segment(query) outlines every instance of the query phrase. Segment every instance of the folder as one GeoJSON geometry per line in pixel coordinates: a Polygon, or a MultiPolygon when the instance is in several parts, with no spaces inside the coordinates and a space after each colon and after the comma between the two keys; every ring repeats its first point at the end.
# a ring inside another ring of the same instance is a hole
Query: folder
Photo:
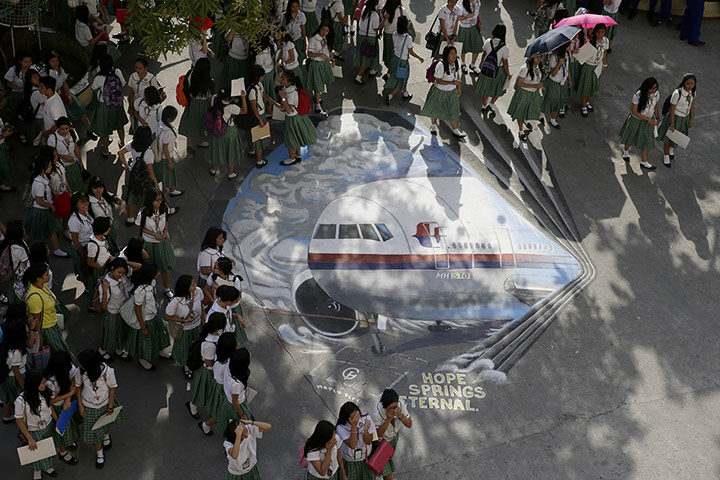
{"type": "Polygon", "coordinates": [[[666,133],[666,135],[671,141],[677,144],[679,148],[686,149],[690,141],[690,137],[684,134],[676,129],[672,132],[669,128],[666,133]]]}
{"type": "Polygon", "coordinates": [[[286,114],[282,106],[279,108],[273,108],[272,119],[275,120],[284,121],[286,116],[286,114]]]}
{"type": "Polygon", "coordinates": [[[592,44],[588,42],[584,46],[580,48],[578,52],[574,54],[574,57],[581,65],[587,62],[590,58],[594,57],[597,53],[597,49],[592,44]]]}
{"type": "Polygon", "coordinates": [[[93,431],[103,427],[112,423],[116,420],[119,414],[123,407],[122,406],[118,406],[114,409],[112,414],[105,414],[98,418],[95,424],[92,428],[93,431]]]}
{"type": "Polygon", "coordinates": [[[262,139],[269,138],[270,136],[270,126],[267,121],[264,126],[257,125],[251,129],[251,133],[252,141],[256,142],[262,139]]]}
{"type": "Polygon", "coordinates": [[[45,459],[56,455],[56,448],[52,437],[36,442],[37,448],[33,451],[27,446],[17,448],[18,457],[22,466],[45,459]]]}
{"type": "Polygon", "coordinates": [[[56,423],[56,432],[63,436],[68,424],[72,417],[78,410],[78,403],[75,399],[71,404],[70,408],[61,412],[56,423]]]}

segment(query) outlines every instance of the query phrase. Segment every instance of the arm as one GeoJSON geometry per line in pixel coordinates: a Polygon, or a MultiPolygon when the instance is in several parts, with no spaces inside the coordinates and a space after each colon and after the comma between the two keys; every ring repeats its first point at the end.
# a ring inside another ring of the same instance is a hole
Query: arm
{"type": "MultiPolygon", "coordinates": [[[[508,79],[509,79],[513,76],[510,73],[508,61],[507,59],[503,59],[503,68],[504,68],[508,79]]],[[[484,53],[483,59],[484,59],[486,55],[484,53]]]]}
{"type": "Polygon", "coordinates": [[[103,26],[97,36],[96,36],[88,41],[90,45],[94,45],[98,43],[100,41],[101,37],[105,35],[106,34],[106,30],[104,26],[103,26]]]}
{"type": "Polygon", "coordinates": [[[248,109],[246,96],[246,92],[242,90],[241,95],[241,110],[240,114],[244,115],[248,113],[248,109]]]}
{"type": "Polygon", "coordinates": [[[74,150],[75,158],[71,158],[70,161],[74,161],[75,159],[76,158],[81,168],[81,170],[85,170],[84,162],[82,161],[82,157],[80,149],[78,144],[76,142],[75,145],[74,150]]]}
{"type": "Polygon", "coordinates": [[[114,408],[115,395],[116,391],[116,387],[110,387],[109,390],[108,406],[107,411],[106,413],[110,414],[113,412],[114,408]]]}
{"type": "Polygon", "coordinates": [[[143,318],[142,309],[142,305],[139,305],[135,304],[134,306],[134,310],[139,323],[141,327],[142,335],[145,337],[149,337],[150,333],[146,326],[143,318]]]}
{"type": "Polygon", "coordinates": [[[31,435],[25,423],[24,418],[17,418],[15,419],[19,429],[28,441],[28,446],[31,451],[37,450],[37,446],[36,442],[31,435]]]}
{"type": "Polygon", "coordinates": [[[370,445],[372,442],[373,437],[369,430],[370,430],[371,423],[369,419],[366,419],[365,423],[365,427],[363,431],[363,440],[365,445],[370,445]]]}
{"type": "Polygon", "coordinates": [[[670,124],[669,129],[672,131],[676,130],[675,129],[675,115],[676,105],[670,104],[670,109],[669,113],[670,117],[670,124]]]}
{"type": "Polygon", "coordinates": [[[248,424],[256,426],[259,428],[260,432],[264,432],[269,430],[273,427],[270,423],[254,420],[241,419],[240,421],[245,424],[247,425],[248,424]]]}
{"type": "Polygon", "coordinates": [[[551,70],[550,75],[553,76],[557,75],[558,72],[560,68],[561,68],[565,61],[565,58],[563,57],[557,61],[556,66],[551,70]]]}
{"type": "Polygon", "coordinates": [[[103,293],[102,298],[102,304],[103,310],[107,310],[109,298],[109,289],[110,289],[108,281],[105,279],[103,279],[102,284],[102,289],[103,293]]]}
{"type": "Polygon", "coordinates": [[[339,467],[340,475],[341,480],[348,480],[346,473],[343,459],[341,455],[341,451],[338,447],[337,454],[337,459],[339,467]]]}
{"type": "Polygon", "coordinates": [[[690,113],[690,117],[688,125],[688,128],[692,127],[692,126],[694,122],[694,107],[695,105],[694,100],[693,103],[691,105],[690,113]]]}
{"type": "MultiPolygon", "coordinates": [[[[264,120],[259,113],[257,107],[257,101],[251,99],[250,104],[250,109],[254,116],[258,119],[260,126],[264,126],[265,125],[265,121],[264,120]]],[[[206,267],[204,267],[200,270],[202,270],[206,267]]],[[[204,271],[203,274],[205,274],[204,271]]]]}
{"type": "Polygon", "coordinates": [[[236,411],[239,415],[241,419],[247,420],[248,418],[247,416],[241,407],[238,400],[239,400],[239,395],[235,394],[233,394],[232,399],[232,404],[236,411]]]}
{"type": "Polygon", "coordinates": [[[168,144],[162,144],[163,155],[164,155],[167,160],[169,170],[174,170],[174,162],[173,164],[171,153],[170,155],[168,144]]]}
{"type": "Polygon", "coordinates": [[[292,113],[292,108],[294,107],[288,103],[286,98],[286,94],[284,90],[280,90],[279,93],[282,103],[282,107],[285,111],[287,113],[292,113]]]}
{"type": "Polygon", "coordinates": [[[55,212],[55,208],[54,204],[45,201],[43,197],[37,196],[39,197],[35,197],[35,201],[40,205],[44,207],[49,208],[54,212],[55,212]]]}
{"type": "Polygon", "coordinates": [[[424,59],[419,55],[415,53],[414,49],[410,48],[409,50],[409,54],[414,57],[417,58],[422,64],[424,61],[424,59]]]}
{"type": "Polygon", "coordinates": [[[78,251],[78,252],[82,257],[84,254],[84,250],[82,246],[79,241],[79,233],[75,232],[71,232],[71,240],[73,245],[75,246],[78,251]]]}
{"type": "Polygon", "coordinates": [[[13,366],[12,368],[12,372],[16,380],[22,389],[23,387],[24,389],[24,379],[21,374],[20,371],[19,366],[13,366]]]}
{"type": "Polygon", "coordinates": [[[88,255],[87,262],[88,266],[94,269],[98,270],[102,270],[103,268],[103,266],[99,264],[92,258],[88,255]]]}
{"type": "Polygon", "coordinates": [[[129,165],[126,159],[125,158],[125,154],[129,152],[128,151],[127,147],[123,147],[118,153],[117,155],[119,160],[120,160],[124,167],[126,171],[129,171],[130,169],[129,165]]]}
{"type": "Polygon", "coordinates": [[[129,90],[128,103],[129,101],[128,112],[131,116],[134,116],[135,112],[134,106],[135,98],[135,93],[133,88],[129,85],[130,83],[131,77],[128,81],[129,90]]]}
{"type": "MultiPolygon", "coordinates": [[[[151,164],[146,164],[146,166],[148,173],[156,188],[158,188],[159,183],[156,177],[154,172],[153,165],[151,164]]],[[[143,161],[140,157],[137,161],[143,161]]]]}
{"type": "Polygon", "coordinates": [[[326,443],[326,453],[324,458],[322,462],[319,460],[314,460],[311,462],[316,470],[320,475],[326,475],[330,465],[332,457],[332,451],[336,441],[334,433],[330,441],[326,443]]]}

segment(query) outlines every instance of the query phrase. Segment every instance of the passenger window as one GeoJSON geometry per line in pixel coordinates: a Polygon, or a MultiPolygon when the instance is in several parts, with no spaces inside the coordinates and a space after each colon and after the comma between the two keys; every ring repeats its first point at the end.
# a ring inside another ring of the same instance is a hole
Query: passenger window
{"type": "Polygon", "coordinates": [[[375,224],[375,226],[383,240],[383,241],[387,241],[393,237],[392,233],[390,231],[385,224],[375,224]]]}
{"type": "Polygon", "coordinates": [[[336,239],[336,224],[319,224],[313,238],[316,239],[336,239]]]}
{"type": "Polygon", "coordinates": [[[363,239],[368,239],[378,241],[380,240],[377,234],[374,229],[372,224],[361,224],[359,225],[361,233],[363,239]]]}
{"type": "Polygon", "coordinates": [[[353,224],[344,224],[346,225],[341,224],[339,227],[339,239],[359,239],[360,235],[358,230],[358,226],[353,224]]]}

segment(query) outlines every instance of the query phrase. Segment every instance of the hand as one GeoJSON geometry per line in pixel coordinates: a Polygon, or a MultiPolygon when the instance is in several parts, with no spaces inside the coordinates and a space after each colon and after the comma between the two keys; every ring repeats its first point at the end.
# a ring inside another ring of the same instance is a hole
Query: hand
{"type": "Polygon", "coordinates": [[[455,40],[453,39],[451,40],[449,40],[448,43],[449,46],[453,46],[455,44],[455,40]]]}
{"type": "Polygon", "coordinates": [[[692,118],[689,120],[688,127],[689,128],[693,126],[693,120],[692,118]]]}
{"type": "Polygon", "coordinates": [[[397,416],[397,412],[395,408],[387,408],[386,411],[386,416],[388,419],[392,419],[396,417],[397,416]]]}
{"type": "Polygon", "coordinates": [[[172,161],[168,161],[168,168],[171,172],[172,171],[174,170],[174,163],[172,161]]]}
{"type": "Polygon", "coordinates": [[[70,398],[66,398],[63,405],[63,410],[67,410],[70,409],[71,405],[71,403],[70,398]]]}
{"type": "Polygon", "coordinates": [[[424,58],[420,57],[419,59],[420,63],[424,63],[424,58]]]}
{"type": "Polygon", "coordinates": [[[280,90],[278,93],[279,96],[284,100],[286,96],[286,94],[284,90],[280,90]]]}
{"type": "Polygon", "coordinates": [[[457,90],[458,93],[458,97],[461,97],[462,93],[462,88],[460,87],[459,86],[457,90]]]}
{"type": "Polygon", "coordinates": [[[114,408],[110,406],[106,409],[106,414],[112,414],[114,410],[114,408]]]}
{"type": "Polygon", "coordinates": [[[163,241],[163,235],[160,233],[156,232],[152,235],[159,241],[163,241]]]}
{"type": "Polygon", "coordinates": [[[366,419],[364,426],[364,429],[366,432],[370,430],[371,425],[370,418],[366,419]]]}
{"type": "Polygon", "coordinates": [[[559,64],[562,65],[565,63],[565,59],[564,57],[559,60],[559,64]]]}
{"type": "Polygon", "coordinates": [[[350,479],[346,476],[348,475],[342,474],[342,480],[348,480],[350,479]]]}
{"type": "Polygon", "coordinates": [[[244,423],[240,422],[235,429],[236,436],[237,435],[241,435],[244,427],[244,423]]]}
{"type": "Polygon", "coordinates": [[[37,445],[35,440],[31,437],[29,437],[28,440],[28,446],[31,451],[33,451],[37,449],[37,445]]]}
{"type": "Polygon", "coordinates": [[[355,411],[350,415],[349,422],[354,428],[358,425],[360,418],[360,414],[358,411],[355,411]]]}
{"type": "Polygon", "coordinates": [[[262,119],[260,121],[260,126],[263,127],[264,127],[267,122],[262,119]]]}
{"type": "Polygon", "coordinates": [[[79,412],[82,417],[85,417],[85,410],[83,404],[80,402],[79,401],[78,410],[79,412]]]}
{"type": "Polygon", "coordinates": [[[675,128],[672,124],[669,128],[669,130],[674,132],[675,130],[675,128]]]}
{"type": "Polygon", "coordinates": [[[56,211],[56,209],[55,205],[51,205],[51,209],[54,214],[56,211]]]}
{"type": "Polygon", "coordinates": [[[184,319],[182,323],[190,323],[194,320],[193,319],[192,317],[187,317],[189,318],[184,319]]]}
{"type": "Polygon", "coordinates": [[[142,335],[147,338],[148,337],[150,336],[150,333],[147,327],[142,327],[142,335]]]}
{"type": "Polygon", "coordinates": [[[385,19],[389,19],[389,15],[386,11],[383,16],[385,19]]]}
{"type": "Polygon", "coordinates": [[[334,434],[329,441],[325,444],[326,449],[329,451],[331,451],[335,445],[336,443],[336,439],[334,434]]]}
{"type": "Polygon", "coordinates": [[[244,90],[242,90],[240,94],[241,98],[244,97],[246,97],[246,91],[244,90]]]}

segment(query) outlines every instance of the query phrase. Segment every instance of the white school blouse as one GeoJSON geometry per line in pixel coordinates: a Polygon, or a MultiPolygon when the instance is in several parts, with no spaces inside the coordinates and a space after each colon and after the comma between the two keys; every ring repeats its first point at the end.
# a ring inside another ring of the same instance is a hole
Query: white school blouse
{"type": "Polygon", "coordinates": [[[609,47],[609,40],[607,37],[603,37],[603,39],[598,43],[595,46],[597,50],[596,54],[594,56],[587,60],[587,64],[596,66],[602,63],[603,59],[604,53],[609,47]]]}
{"type": "Polygon", "coordinates": [[[59,94],[56,93],[45,101],[43,111],[43,128],[45,131],[49,130],[55,126],[57,121],[61,117],[67,117],[66,109],[63,101],[59,94]]]}
{"type": "MultiPolygon", "coordinates": [[[[561,85],[565,85],[569,75],[569,67],[570,57],[568,51],[565,54],[565,62],[558,70],[557,75],[550,75],[550,79],[555,82],[561,85]]],[[[550,56],[549,65],[551,72],[557,65],[559,60],[557,56],[553,54],[550,56]]]]}
{"type": "Polygon", "coordinates": [[[460,7],[461,12],[460,15],[462,17],[468,15],[472,13],[472,17],[464,20],[459,20],[459,26],[465,28],[469,28],[477,26],[477,18],[480,12],[480,8],[481,4],[480,0],[476,0],[471,3],[472,12],[465,10],[462,2],[458,2],[457,6],[460,7]]]}
{"type": "MultiPolygon", "coordinates": [[[[329,9],[331,16],[331,20],[334,22],[342,22],[338,19],[338,15],[344,18],[345,14],[344,4],[342,0],[332,0],[329,9]]],[[[386,27],[387,29],[387,24],[386,27]]]]}
{"type": "MultiPolygon", "coordinates": [[[[399,428],[403,423],[396,417],[390,422],[382,437],[382,438],[389,442],[397,436],[399,432],[399,428]]],[[[385,421],[387,417],[385,409],[380,402],[379,402],[372,411],[372,418],[376,426],[382,425],[385,421]]],[[[407,409],[405,402],[401,400],[397,403],[404,417],[410,418],[410,414],[407,409]]]]}
{"type": "Polygon", "coordinates": [[[87,246],[88,242],[93,234],[93,218],[88,214],[83,215],[78,212],[73,212],[68,221],[68,225],[70,233],[77,233],[79,242],[83,247],[87,246]]]}
{"type": "Polygon", "coordinates": [[[57,163],[52,171],[49,176],[49,181],[51,189],[54,195],[59,195],[68,191],[68,186],[67,182],[66,169],[62,161],[57,163]]]}
{"type": "Polygon", "coordinates": [[[344,441],[351,437],[351,425],[348,423],[344,425],[338,425],[336,428],[337,435],[342,439],[341,450],[341,455],[344,460],[353,461],[360,461],[366,459],[370,445],[366,445],[364,441],[363,435],[365,431],[365,424],[366,420],[370,420],[370,426],[367,431],[371,434],[376,431],[376,426],[369,415],[361,416],[357,428],[357,441],[355,449],[350,448],[344,441]]]}
{"type": "Polygon", "coordinates": [[[294,116],[298,115],[297,110],[299,95],[295,86],[283,87],[286,94],[285,99],[292,108],[290,113],[285,112],[287,116],[294,116]]]}
{"type": "Polygon", "coordinates": [[[397,31],[397,21],[400,16],[407,16],[404,7],[400,6],[395,10],[394,16],[392,20],[388,19],[385,24],[382,31],[386,34],[395,34],[397,31]]]}
{"type": "Polygon", "coordinates": [[[155,279],[148,285],[142,285],[136,288],[133,294],[134,305],[142,305],[142,312],[143,320],[146,322],[155,318],[158,312],[155,296],[155,279]]]}
{"type": "Polygon", "coordinates": [[[85,47],[91,44],[89,43],[94,37],[90,28],[88,25],[76,19],[75,26],[75,37],[80,46],[85,47]]]}
{"type": "Polygon", "coordinates": [[[287,69],[292,70],[299,66],[298,54],[294,43],[290,42],[284,42],[282,48],[281,59],[283,63],[287,69]],[[293,62],[289,63],[291,57],[290,52],[293,51],[293,62]]]}
{"type": "Polygon", "coordinates": [[[226,397],[229,403],[233,404],[233,395],[238,395],[238,405],[246,400],[246,386],[240,381],[233,377],[229,369],[229,361],[224,374],[224,379],[223,386],[226,397]]]}
{"type": "Polygon", "coordinates": [[[205,361],[216,361],[216,356],[217,344],[219,339],[219,335],[210,334],[206,336],[206,338],[201,344],[201,356],[203,360],[203,367],[208,370],[212,371],[213,367],[208,367],[205,363],[205,361]]]}
{"type": "Polygon", "coordinates": [[[18,349],[11,349],[7,351],[6,360],[6,365],[10,371],[8,376],[14,376],[14,373],[12,372],[12,368],[17,366],[21,375],[24,375],[26,371],[27,359],[27,353],[23,353],[18,349]]]}
{"type": "MultiPolygon", "coordinates": [[[[249,45],[244,38],[237,34],[234,34],[232,39],[230,42],[228,55],[235,59],[244,60],[248,58],[249,54],[249,45]]],[[[231,31],[226,34],[226,38],[230,35],[231,31]]]]}
{"type": "Polygon", "coordinates": [[[93,196],[89,197],[90,206],[90,210],[94,218],[102,217],[106,217],[110,219],[111,226],[114,224],[114,211],[112,206],[103,196],[99,199],[93,196]]]}
{"type": "Polygon", "coordinates": [[[285,16],[283,14],[283,24],[290,35],[294,42],[298,40],[302,37],[302,32],[301,27],[306,24],[306,16],[302,11],[298,11],[296,18],[291,18],[290,23],[286,22],[285,16]]]}
{"type": "MultiPolygon", "coordinates": [[[[20,245],[14,244],[9,247],[10,249],[11,265],[13,269],[16,282],[21,281],[23,275],[27,267],[29,260],[28,251],[20,245]]],[[[21,371],[24,372],[24,363],[21,371]]]]}
{"type": "Polygon", "coordinates": [[[611,0],[611,4],[604,4],[603,6],[603,10],[608,13],[613,13],[611,14],[617,13],[619,9],[622,2],[622,0],[611,0]]]}
{"type": "Polygon", "coordinates": [[[133,141],[129,141],[125,146],[132,157],[128,163],[131,170],[141,155],[143,160],[146,165],[153,165],[155,157],[153,152],[151,148],[149,148],[143,152],[140,152],[134,149],[132,145],[133,141]]]}
{"type": "Polygon", "coordinates": [[[214,380],[220,385],[224,385],[225,374],[229,360],[228,358],[223,362],[215,361],[212,368],[214,380]]]}
{"type": "Polygon", "coordinates": [[[86,6],[87,6],[89,14],[97,18],[100,18],[98,3],[98,0],[85,0],[81,3],[86,6]]]}
{"type": "Polygon", "coordinates": [[[230,332],[235,333],[235,325],[233,321],[232,312],[230,307],[224,308],[218,305],[218,300],[216,299],[207,313],[207,317],[216,312],[220,313],[224,315],[226,319],[226,324],[223,329],[222,333],[230,332]]]}
{"type": "Polygon", "coordinates": [[[675,115],[681,117],[685,117],[690,114],[691,108],[695,98],[692,93],[681,88],[674,91],[671,96],[670,103],[675,106],[675,115]]]}
{"type": "MultiPolygon", "coordinates": [[[[442,19],[445,25],[445,32],[449,36],[453,35],[455,24],[458,18],[462,13],[462,8],[457,3],[451,11],[446,4],[442,6],[438,14],[438,25],[442,19]]],[[[443,26],[439,25],[439,32],[443,33],[442,27],[443,26]]]]}
{"type": "Polygon", "coordinates": [[[161,121],[160,120],[158,128],[158,141],[161,147],[161,158],[164,158],[164,151],[162,148],[163,145],[168,145],[168,151],[171,157],[173,155],[176,147],[176,143],[177,135],[173,128],[170,127],[161,121]]]}
{"type": "Polygon", "coordinates": [[[240,291],[242,287],[241,281],[239,277],[231,274],[225,279],[218,275],[216,279],[214,274],[209,276],[208,275],[207,284],[210,287],[217,287],[225,285],[226,286],[232,286],[240,291]]]}
{"type": "Polygon", "coordinates": [[[206,248],[199,253],[197,261],[197,269],[199,277],[207,281],[209,275],[205,275],[201,273],[201,267],[209,267],[213,269],[218,258],[225,257],[224,253],[216,248],[206,248]]]}
{"type": "Polygon", "coordinates": [[[102,407],[108,405],[110,389],[118,386],[115,374],[114,369],[104,364],[103,369],[98,379],[94,382],[91,381],[86,373],[81,373],[78,369],[75,379],[75,383],[76,387],[82,387],[82,402],[85,407],[97,409],[102,407]]]}
{"type": "Polygon", "coordinates": [[[376,36],[376,31],[379,27],[380,23],[380,14],[376,10],[372,10],[366,17],[365,13],[368,7],[366,5],[363,9],[363,13],[359,22],[358,23],[358,34],[365,36],[367,31],[367,37],[376,36]]]}
{"type": "Polygon", "coordinates": [[[24,393],[21,393],[14,402],[14,415],[16,419],[23,419],[29,431],[41,431],[47,428],[52,421],[52,415],[51,408],[43,396],[40,396],[40,406],[37,415],[31,411],[30,406],[25,402],[24,393]]]}
{"type": "MultiPolygon", "coordinates": [[[[518,78],[522,78],[524,82],[533,85],[539,85],[542,81],[542,73],[539,66],[535,66],[533,69],[533,78],[531,79],[529,75],[529,70],[526,62],[521,68],[518,74],[518,78]]],[[[530,92],[534,92],[538,90],[530,87],[520,87],[523,89],[530,92]]]]}
{"type": "MultiPolygon", "coordinates": [[[[496,47],[500,44],[501,40],[497,38],[490,38],[485,41],[483,47],[484,53],[489,55],[492,51],[492,49],[496,47]]],[[[501,67],[504,60],[509,58],[509,49],[506,44],[501,47],[497,51],[498,66],[501,67]]]]}
{"type": "Polygon", "coordinates": [[[257,439],[262,438],[262,433],[256,425],[245,425],[249,435],[241,441],[238,452],[237,458],[233,458],[229,453],[235,445],[227,440],[223,442],[223,446],[227,454],[228,466],[228,472],[233,475],[242,475],[248,473],[257,463],[257,439]]]}
{"type": "MultiPolygon", "coordinates": [[[[251,101],[255,101],[258,113],[262,116],[265,112],[264,93],[264,87],[261,83],[257,83],[254,87],[250,89],[248,93],[247,99],[248,105],[251,101]]],[[[250,108],[249,104],[247,108],[250,108]]]]}
{"type": "MultiPolygon", "coordinates": [[[[459,68],[457,68],[457,60],[453,66],[453,64],[449,65],[448,72],[445,72],[444,63],[441,59],[436,65],[434,75],[436,80],[453,81],[459,80],[459,68]]],[[[442,85],[435,82],[434,87],[442,91],[452,91],[457,89],[457,85],[453,84],[442,85]]]]}
{"type": "MultiPolygon", "coordinates": [[[[147,215],[144,228],[156,233],[163,233],[167,227],[167,217],[165,213],[154,213],[154,212],[147,215]]],[[[143,232],[142,237],[145,242],[154,243],[160,243],[160,241],[156,238],[147,233],[143,232]]],[[[139,227],[142,223],[142,215],[143,211],[141,210],[136,217],[135,224],[139,227]]]]}
{"type": "Polygon", "coordinates": [[[46,65],[40,72],[40,76],[50,76],[56,80],[56,92],[62,91],[65,83],[68,77],[68,75],[61,65],[57,70],[51,69],[46,65]]]}
{"type": "Polygon", "coordinates": [[[274,56],[270,47],[266,47],[261,53],[256,56],[256,65],[261,66],[266,74],[273,71],[274,67],[275,67],[274,56]]]}
{"type": "MultiPolygon", "coordinates": [[[[310,38],[307,48],[309,52],[317,53],[326,55],[329,59],[330,54],[330,50],[327,43],[327,39],[322,37],[319,33],[310,38]]],[[[323,57],[313,57],[312,60],[317,61],[324,61],[323,57]]]]}
{"type": "Polygon", "coordinates": [[[87,248],[88,258],[94,259],[95,262],[101,266],[104,266],[106,262],[110,259],[110,252],[108,246],[107,240],[99,240],[93,235],[90,239],[87,244],[87,248]]]}
{"type": "Polygon", "coordinates": [[[134,93],[136,99],[139,98],[143,98],[144,93],[145,89],[149,86],[153,86],[159,90],[162,88],[158,81],[156,76],[150,72],[146,72],[146,76],[142,79],[140,79],[138,73],[134,72],[128,79],[128,85],[134,93]]]}
{"type": "Polygon", "coordinates": [[[393,39],[393,45],[394,53],[395,57],[401,60],[409,60],[410,51],[413,47],[413,41],[411,35],[407,33],[403,34],[394,33],[392,37],[393,39]]]}
{"type": "MultiPolygon", "coordinates": [[[[106,79],[106,75],[97,74],[93,80],[91,85],[91,89],[97,93],[97,97],[98,101],[104,104],[105,102],[103,94],[103,87],[106,79]]],[[[117,67],[114,71],[115,75],[117,75],[120,81],[122,87],[124,87],[126,83],[123,76],[122,72],[117,67]]]]}
{"type": "MultiPolygon", "coordinates": [[[[643,110],[638,112],[643,116],[646,117],[654,117],[654,109],[658,101],[660,96],[659,91],[657,91],[653,94],[648,96],[647,104],[643,110]]],[[[639,90],[632,96],[632,104],[639,105],[640,97],[640,92],[639,90]]]]}
{"type": "Polygon", "coordinates": [[[33,208],[44,209],[49,209],[48,207],[42,206],[36,201],[37,197],[41,197],[46,202],[52,204],[52,193],[50,185],[48,179],[38,174],[33,180],[31,191],[33,198],[33,208]]]}
{"type": "Polygon", "coordinates": [[[317,0],[301,0],[301,10],[304,12],[316,12],[317,4],[317,0]]]}
{"type": "Polygon", "coordinates": [[[190,298],[178,297],[176,296],[171,299],[166,308],[165,314],[169,316],[175,316],[184,319],[192,318],[192,322],[180,324],[184,330],[191,330],[200,325],[202,316],[202,304],[203,294],[201,288],[196,288],[190,298]]]}
{"type": "MultiPolygon", "coordinates": [[[[47,378],[46,384],[51,393],[51,399],[61,395],[60,389],[60,385],[56,377],[53,375],[47,378]]],[[[78,368],[72,364],[69,372],[70,386],[72,387],[74,383],[75,378],[78,372],[78,368]]],[[[53,402],[51,401],[52,405],[56,405],[60,406],[64,404],[64,400],[60,400],[53,402]]],[[[64,392],[63,395],[69,392],[64,392]]]]}
{"type": "Polygon", "coordinates": [[[44,111],[44,105],[47,100],[47,97],[39,92],[39,87],[33,87],[30,98],[30,105],[35,114],[35,119],[43,119],[44,111]]]}
{"type": "MultiPolygon", "coordinates": [[[[109,294],[107,311],[112,314],[117,314],[122,305],[128,300],[127,288],[128,284],[126,277],[124,276],[119,280],[112,279],[108,273],[104,278],[108,282],[109,286],[108,290],[109,294]]],[[[102,288],[101,287],[100,295],[101,301],[104,300],[102,288]]]]}
{"type": "Polygon", "coordinates": [[[138,98],[136,97],[134,104],[134,108],[138,113],[139,117],[146,122],[148,127],[150,127],[151,131],[154,135],[158,135],[158,126],[161,122],[162,104],[157,104],[153,106],[149,106],[142,97],[138,98]]]}
{"type": "Polygon", "coordinates": [[[16,87],[21,93],[24,87],[25,76],[27,72],[34,70],[34,68],[29,68],[26,72],[20,71],[20,73],[16,73],[15,66],[11,66],[5,74],[4,79],[15,87],[16,87]]]}
{"type": "Polygon", "coordinates": [[[313,476],[318,478],[325,479],[333,478],[338,470],[339,466],[337,458],[337,451],[343,440],[335,433],[335,438],[336,442],[332,449],[330,465],[325,475],[320,475],[313,465],[311,461],[318,461],[322,462],[326,455],[327,450],[324,446],[318,450],[311,451],[305,456],[308,466],[308,473],[313,476]]]}
{"type": "Polygon", "coordinates": [[[62,136],[56,131],[47,138],[47,145],[54,148],[57,152],[60,155],[73,157],[75,160],[70,162],[64,159],[60,159],[64,166],[69,166],[76,162],[77,158],[75,150],[76,142],[70,130],[66,136],[62,136]]]}

